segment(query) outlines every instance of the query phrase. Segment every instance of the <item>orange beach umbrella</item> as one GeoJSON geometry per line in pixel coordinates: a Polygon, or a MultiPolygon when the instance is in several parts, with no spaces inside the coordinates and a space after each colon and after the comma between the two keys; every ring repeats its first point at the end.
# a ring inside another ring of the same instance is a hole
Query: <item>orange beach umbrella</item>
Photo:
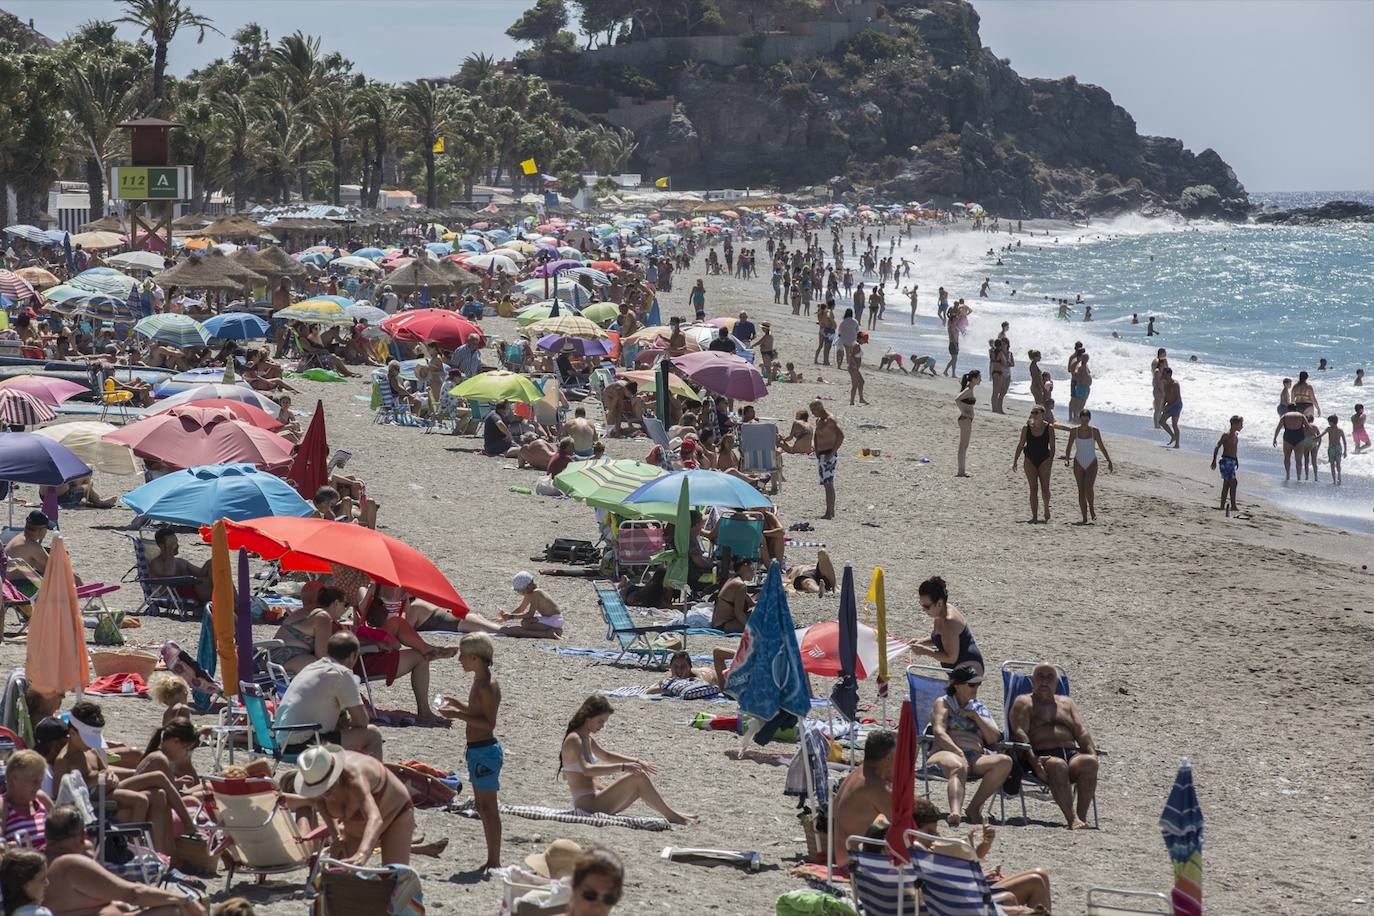
{"type": "Polygon", "coordinates": [[[41,587],[34,601],[33,616],[27,639],[25,668],[30,684],[37,690],[49,693],[60,693],[82,689],[90,681],[90,668],[73,571],[64,539],[59,535],[54,538],[41,587]]]}

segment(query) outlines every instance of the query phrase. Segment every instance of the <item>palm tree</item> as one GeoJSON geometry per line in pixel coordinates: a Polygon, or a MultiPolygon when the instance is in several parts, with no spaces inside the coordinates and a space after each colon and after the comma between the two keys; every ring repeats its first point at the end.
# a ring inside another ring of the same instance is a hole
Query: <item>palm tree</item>
{"type": "Polygon", "coordinates": [[[339,82],[325,87],[310,113],[310,118],[320,138],[329,144],[332,164],[332,202],[336,207],[341,204],[340,186],[344,168],[344,146],[351,140],[360,120],[356,113],[358,99],[339,82]]]}
{"type": "Polygon", "coordinates": [[[209,18],[196,14],[180,0],[122,0],[126,14],[116,22],[132,24],[139,27],[142,34],[151,38],[155,49],[152,87],[154,115],[162,116],[164,108],[164,83],[168,47],[178,32],[184,28],[198,30],[197,44],[203,42],[207,30],[220,34],[209,18]]]}
{"type": "Polygon", "coordinates": [[[215,100],[212,116],[218,145],[224,152],[229,173],[235,211],[243,210],[246,200],[246,182],[249,165],[259,149],[260,144],[253,115],[242,94],[228,93],[215,100]]]}
{"type": "Polygon", "coordinates": [[[433,208],[438,207],[435,171],[435,153],[433,148],[451,122],[455,100],[451,91],[425,80],[406,83],[402,88],[400,94],[404,118],[414,137],[425,163],[426,177],[426,207],[433,208]]]}
{"type": "Polygon", "coordinates": [[[382,83],[369,83],[360,91],[361,111],[360,131],[366,131],[366,141],[370,147],[372,159],[364,164],[364,206],[376,207],[383,178],[384,169],[388,155],[391,151],[401,120],[402,110],[391,87],[382,83]]]}
{"type": "Polygon", "coordinates": [[[497,61],[493,56],[482,53],[472,53],[465,58],[457,74],[457,82],[463,89],[474,90],[485,80],[497,74],[497,61]]]}
{"type": "MultiPolygon", "coordinates": [[[[321,41],[318,37],[306,35],[299,30],[280,39],[277,45],[268,51],[266,57],[268,65],[285,89],[285,101],[298,112],[308,117],[310,110],[317,100],[317,94],[326,80],[327,72],[320,54],[321,41]]],[[[308,195],[307,174],[304,159],[307,149],[302,147],[297,170],[302,199],[308,195]]],[[[308,131],[311,126],[307,120],[304,127],[308,131]]]]}
{"type": "Polygon", "coordinates": [[[289,204],[292,181],[301,167],[308,168],[315,163],[305,161],[304,156],[310,141],[309,127],[296,108],[278,98],[264,100],[252,109],[254,129],[263,142],[257,158],[257,170],[261,176],[277,193],[281,204],[289,204]]]}
{"type": "Polygon", "coordinates": [[[70,69],[64,74],[63,87],[65,104],[71,120],[70,146],[83,162],[88,185],[90,219],[97,219],[105,213],[105,178],[110,160],[117,156],[125,146],[127,138],[117,125],[137,115],[137,89],[127,70],[113,60],[97,56],[87,59],[86,66],[70,69]]]}

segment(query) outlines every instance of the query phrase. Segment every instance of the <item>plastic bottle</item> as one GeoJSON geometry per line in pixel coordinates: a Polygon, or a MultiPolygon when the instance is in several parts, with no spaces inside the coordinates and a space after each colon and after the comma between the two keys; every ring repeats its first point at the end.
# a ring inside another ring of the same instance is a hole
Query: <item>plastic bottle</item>
{"type": "Polygon", "coordinates": [[[521,486],[512,486],[509,488],[510,492],[525,495],[531,495],[532,491],[530,488],[521,486]]]}

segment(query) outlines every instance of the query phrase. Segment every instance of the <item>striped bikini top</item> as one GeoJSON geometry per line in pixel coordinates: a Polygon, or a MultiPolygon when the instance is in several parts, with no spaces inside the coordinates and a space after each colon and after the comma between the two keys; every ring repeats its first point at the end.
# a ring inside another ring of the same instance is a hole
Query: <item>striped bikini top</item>
{"type": "Polygon", "coordinates": [[[30,847],[41,851],[45,845],[45,821],[47,810],[39,799],[35,798],[32,803],[30,813],[24,813],[13,807],[7,808],[3,829],[5,843],[17,844],[21,837],[26,837],[30,847]]]}

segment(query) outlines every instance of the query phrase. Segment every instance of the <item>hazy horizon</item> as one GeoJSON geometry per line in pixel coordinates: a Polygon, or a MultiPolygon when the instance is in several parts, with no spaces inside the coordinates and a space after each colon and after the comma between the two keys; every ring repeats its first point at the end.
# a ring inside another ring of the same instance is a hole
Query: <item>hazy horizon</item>
{"type": "MultiPolygon", "coordinates": [[[[1212,147],[1230,164],[1250,192],[1374,190],[1374,163],[1362,152],[1374,146],[1374,119],[1367,118],[1366,86],[1374,85],[1374,56],[1364,52],[1365,37],[1374,33],[1374,4],[1332,0],[1212,0],[1203,4],[1150,0],[975,0],[982,42],[1026,77],[1058,78],[1069,75],[1104,88],[1135,119],[1140,133],[1176,137],[1195,153],[1212,147]]],[[[209,33],[199,46],[192,31],[178,36],[169,50],[169,71],[180,76],[230,53],[229,34],[248,22],[259,22],[274,40],[298,30],[320,37],[325,51],[339,51],[370,77],[392,82],[453,74],[465,56],[476,51],[506,58],[522,47],[503,33],[533,0],[386,0],[388,30],[378,32],[367,22],[381,8],[375,0],[189,0],[192,9],[213,19],[224,35],[209,33]]],[[[116,0],[0,0],[0,6],[57,41],[88,19],[117,19],[123,9],[116,0]]],[[[120,37],[136,39],[136,29],[121,25],[120,37]]]]}

